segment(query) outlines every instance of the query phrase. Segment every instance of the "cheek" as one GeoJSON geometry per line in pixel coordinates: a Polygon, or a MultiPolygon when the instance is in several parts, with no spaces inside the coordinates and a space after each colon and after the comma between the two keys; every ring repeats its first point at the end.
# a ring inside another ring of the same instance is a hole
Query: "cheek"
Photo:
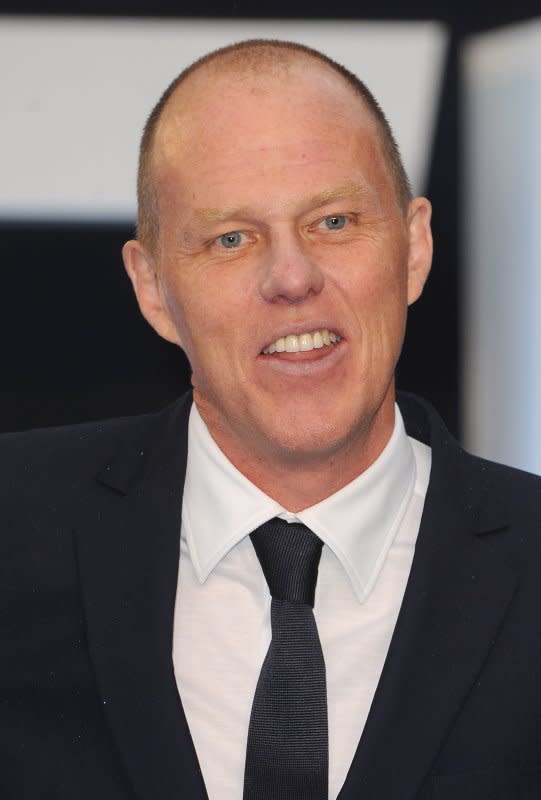
{"type": "Polygon", "coordinates": [[[165,290],[166,301],[170,316],[178,333],[181,345],[186,354],[195,373],[214,372],[232,361],[241,348],[241,340],[249,315],[246,308],[242,303],[242,294],[227,287],[225,280],[208,280],[208,275],[206,281],[178,280],[168,283],[165,290]]]}
{"type": "Polygon", "coordinates": [[[364,364],[369,373],[373,374],[393,369],[402,345],[407,313],[407,274],[404,262],[404,253],[396,248],[392,250],[387,249],[383,252],[371,252],[370,257],[358,258],[347,272],[347,280],[341,280],[341,290],[344,303],[349,307],[357,334],[357,341],[360,348],[358,356],[364,364]]]}
{"type": "Polygon", "coordinates": [[[348,272],[347,277],[340,280],[342,293],[345,300],[354,306],[362,317],[380,316],[386,312],[407,306],[407,276],[405,266],[402,268],[400,261],[394,262],[388,259],[381,258],[368,261],[358,260],[348,272]]]}

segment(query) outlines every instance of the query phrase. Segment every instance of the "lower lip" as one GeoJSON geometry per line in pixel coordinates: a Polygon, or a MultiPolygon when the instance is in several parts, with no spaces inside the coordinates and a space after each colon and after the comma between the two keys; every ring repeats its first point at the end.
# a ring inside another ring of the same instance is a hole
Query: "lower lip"
{"type": "Polygon", "coordinates": [[[262,365],[278,371],[284,374],[299,375],[308,375],[321,372],[335,365],[342,357],[346,348],[344,339],[330,346],[307,351],[275,353],[265,355],[261,354],[258,358],[258,362],[262,365]]]}

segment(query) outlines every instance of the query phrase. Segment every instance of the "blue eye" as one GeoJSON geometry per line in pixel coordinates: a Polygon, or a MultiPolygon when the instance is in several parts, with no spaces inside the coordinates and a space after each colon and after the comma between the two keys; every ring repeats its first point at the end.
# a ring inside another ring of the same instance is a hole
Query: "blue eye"
{"type": "Polygon", "coordinates": [[[344,215],[333,215],[325,218],[323,221],[327,229],[332,230],[337,230],[342,229],[346,224],[348,218],[344,215]]]}
{"type": "Polygon", "coordinates": [[[243,234],[237,231],[232,231],[234,232],[229,232],[219,237],[218,242],[225,248],[236,248],[242,244],[242,240],[243,234]]]}

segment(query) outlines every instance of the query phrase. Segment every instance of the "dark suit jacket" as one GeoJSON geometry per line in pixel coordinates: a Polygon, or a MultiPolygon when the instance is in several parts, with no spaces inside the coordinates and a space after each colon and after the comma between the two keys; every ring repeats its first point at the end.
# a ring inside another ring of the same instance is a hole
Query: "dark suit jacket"
{"type": "MultiPolygon", "coordinates": [[[[3,492],[0,513],[1,626],[0,691],[0,799],[9,800],[202,800],[206,793],[174,679],[171,650],[189,398],[158,414],[0,437],[0,460],[3,492]]],[[[432,473],[412,569],[393,639],[368,720],[339,800],[531,800],[541,798],[541,479],[469,456],[452,439],[433,410],[408,396],[401,403],[409,434],[432,445],[432,473]]]]}

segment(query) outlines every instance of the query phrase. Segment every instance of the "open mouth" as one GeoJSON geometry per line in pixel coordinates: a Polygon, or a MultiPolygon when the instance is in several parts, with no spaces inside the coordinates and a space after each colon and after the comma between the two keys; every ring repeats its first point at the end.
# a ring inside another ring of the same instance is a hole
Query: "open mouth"
{"type": "Polygon", "coordinates": [[[262,350],[262,355],[268,355],[285,352],[287,353],[306,352],[321,349],[325,347],[331,347],[341,341],[341,337],[334,332],[327,329],[320,329],[312,332],[302,333],[298,335],[294,334],[289,334],[279,338],[270,344],[262,350]]]}

